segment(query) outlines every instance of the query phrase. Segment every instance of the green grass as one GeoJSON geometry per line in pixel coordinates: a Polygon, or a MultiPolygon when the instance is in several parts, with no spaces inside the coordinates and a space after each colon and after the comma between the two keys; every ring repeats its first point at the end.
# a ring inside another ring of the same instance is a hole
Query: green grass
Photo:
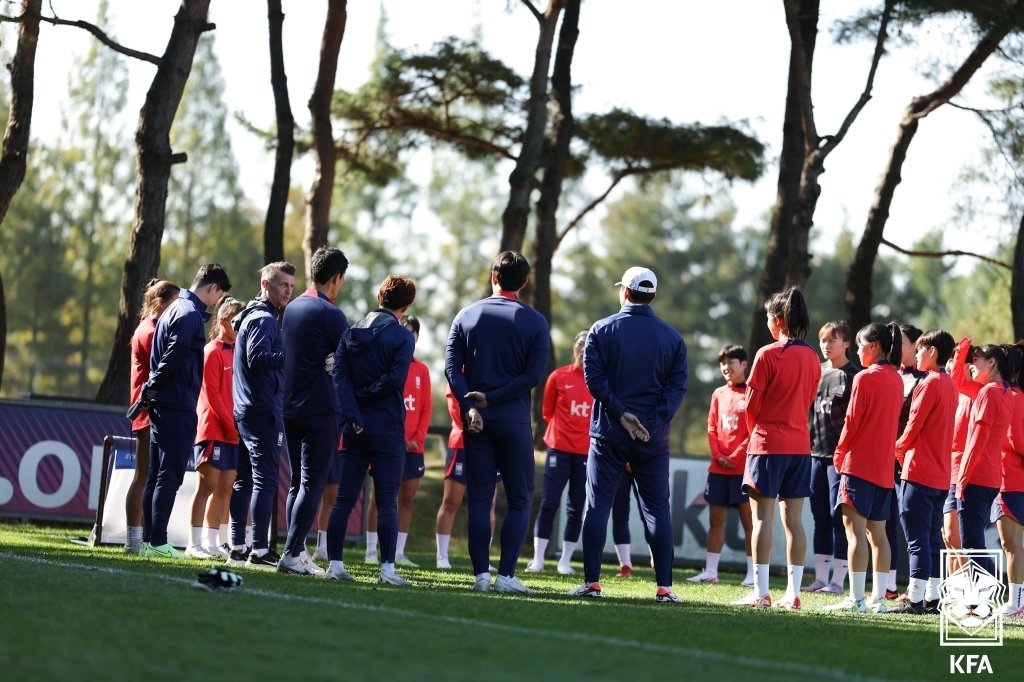
{"type": "MultiPolygon", "coordinates": [[[[677,590],[685,601],[682,605],[656,604],[652,572],[641,568],[629,582],[605,577],[603,599],[585,601],[564,596],[577,580],[548,573],[523,577],[537,594],[527,597],[472,593],[468,557],[455,556],[453,573],[424,570],[403,571],[416,585],[406,589],[376,586],[374,569],[360,563],[361,553],[349,554],[355,585],[239,568],[246,585],[232,594],[209,594],[187,586],[206,564],[198,561],[148,560],[122,554],[117,548],[89,548],[70,543],[85,528],[41,526],[0,522],[0,668],[4,679],[191,679],[236,678],[377,679],[501,680],[706,679],[816,680],[847,679],[924,680],[947,676],[951,649],[938,647],[938,617],[828,615],[818,610],[835,598],[810,594],[801,612],[753,611],[727,605],[745,593],[732,574],[717,586],[694,586],[681,579],[689,572],[676,571],[677,590]]],[[[1024,627],[1007,625],[1005,647],[956,651],[988,654],[997,678],[1018,679],[1024,660],[1024,627]]],[[[425,566],[432,565],[433,549],[411,555],[425,566]]],[[[782,587],[782,578],[772,580],[776,596],[782,587]]]]}

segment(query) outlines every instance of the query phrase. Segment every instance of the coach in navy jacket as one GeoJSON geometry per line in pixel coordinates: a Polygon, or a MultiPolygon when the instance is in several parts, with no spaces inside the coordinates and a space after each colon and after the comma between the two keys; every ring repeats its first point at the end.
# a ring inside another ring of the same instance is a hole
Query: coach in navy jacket
{"type": "Polygon", "coordinates": [[[591,441],[587,471],[587,507],[584,518],[583,537],[585,581],[573,594],[591,597],[595,584],[598,596],[601,558],[606,537],[608,517],[625,465],[629,464],[639,495],[640,505],[648,526],[660,601],[678,601],[671,591],[673,551],[668,478],[670,423],[687,390],[687,351],[680,333],[656,316],[650,306],[657,289],[656,275],[648,268],[628,268],[620,282],[620,311],[593,324],[584,347],[584,377],[595,400],[590,429],[591,441]]]}

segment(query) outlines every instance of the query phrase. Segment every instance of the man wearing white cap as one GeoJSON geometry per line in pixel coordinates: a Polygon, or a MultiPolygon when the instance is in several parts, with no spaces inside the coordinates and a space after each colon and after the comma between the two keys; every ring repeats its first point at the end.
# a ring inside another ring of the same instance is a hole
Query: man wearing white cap
{"type": "Polygon", "coordinates": [[[596,322],[589,332],[584,350],[584,378],[595,400],[590,429],[591,440],[587,468],[587,503],[582,533],[585,577],[583,583],[569,593],[577,597],[600,597],[601,558],[606,539],[608,518],[620,479],[628,463],[636,482],[641,508],[649,533],[657,585],[656,600],[660,602],[680,602],[672,589],[673,543],[668,482],[669,466],[669,432],[672,419],[687,390],[687,350],[680,333],[655,315],[650,305],[656,296],[657,278],[649,268],[630,267],[618,283],[621,311],[596,322]]]}

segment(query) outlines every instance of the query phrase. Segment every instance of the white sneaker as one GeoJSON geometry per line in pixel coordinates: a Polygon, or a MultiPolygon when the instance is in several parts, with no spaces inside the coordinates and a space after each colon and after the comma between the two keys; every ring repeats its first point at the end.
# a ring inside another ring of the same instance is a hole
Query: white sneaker
{"type": "Polygon", "coordinates": [[[327,549],[323,546],[318,546],[314,553],[312,557],[314,561],[328,561],[327,549]]]}
{"type": "Polygon", "coordinates": [[[301,575],[311,575],[313,574],[308,565],[299,557],[293,557],[287,553],[280,558],[277,566],[277,571],[283,573],[301,575]]]}
{"type": "Polygon", "coordinates": [[[197,559],[211,559],[216,558],[202,546],[188,545],[185,551],[185,556],[197,559]]]}
{"type": "Polygon", "coordinates": [[[375,549],[374,551],[367,551],[364,558],[364,564],[379,564],[378,555],[375,549]]]}
{"type": "Polygon", "coordinates": [[[842,613],[845,612],[862,614],[866,614],[868,610],[865,600],[854,600],[851,596],[836,604],[824,607],[822,610],[832,612],[842,613]]]}
{"type": "Polygon", "coordinates": [[[486,577],[482,577],[476,578],[473,586],[472,590],[476,592],[489,592],[491,588],[491,583],[489,575],[486,577]]]}
{"type": "Polygon", "coordinates": [[[818,592],[824,589],[827,585],[824,581],[816,579],[810,584],[804,587],[800,587],[800,591],[810,593],[818,592]]]}
{"type": "Polygon", "coordinates": [[[452,570],[452,567],[447,557],[436,557],[436,569],[441,570],[452,570]]]}
{"type": "Polygon", "coordinates": [[[823,594],[842,595],[844,591],[843,587],[831,581],[829,584],[819,590],[819,593],[823,594]]]}
{"type": "Polygon", "coordinates": [[[355,581],[354,577],[343,567],[338,569],[329,569],[324,572],[324,578],[328,580],[346,582],[355,581]]]}
{"type": "Polygon", "coordinates": [[[871,602],[868,606],[869,610],[876,614],[881,615],[887,613],[888,609],[885,599],[879,599],[871,602]]]}
{"type": "Polygon", "coordinates": [[[230,552],[226,550],[221,546],[212,547],[204,544],[203,549],[211,555],[212,557],[222,559],[228,559],[230,552]]]}
{"type": "Polygon", "coordinates": [[[410,586],[413,584],[401,576],[396,572],[387,573],[381,572],[378,579],[378,584],[382,584],[403,587],[410,586]]]}
{"type": "Polygon", "coordinates": [[[528,595],[534,592],[522,584],[520,580],[514,576],[506,576],[498,575],[495,580],[494,587],[495,591],[499,593],[506,593],[528,595]]]}
{"type": "MultiPolygon", "coordinates": [[[[534,561],[530,561],[524,569],[524,572],[534,574],[538,574],[543,572],[544,568],[543,563],[537,563],[534,561]]],[[[493,573],[493,567],[488,567],[491,568],[493,573]]]]}
{"type": "Polygon", "coordinates": [[[570,566],[572,565],[563,565],[560,561],[557,566],[557,571],[559,575],[567,576],[576,574],[576,570],[570,566]]]}
{"type": "Polygon", "coordinates": [[[702,572],[687,579],[688,582],[698,584],[717,584],[719,581],[717,574],[712,574],[704,570],[702,572]]]}
{"type": "Polygon", "coordinates": [[[752,587],[754,584],[754,577],[751,575],[747,575],[741,583],[741,586],[748,587],[752,587]]]}
{"type": "Polygon", "coordinates": [[[309,570],[310,574],[316,576],[323,576],[326,572],[323,568],[319,567],[310,556],[306,550],[300,552],[299,558],[306,566],[309,570]]]}
{"type": "Polygon", "coordinates": [[[489,564],[488,569],[489,573],[494,574],[498,573],[497,572],[497,567],[491,564],[489,564]]]}

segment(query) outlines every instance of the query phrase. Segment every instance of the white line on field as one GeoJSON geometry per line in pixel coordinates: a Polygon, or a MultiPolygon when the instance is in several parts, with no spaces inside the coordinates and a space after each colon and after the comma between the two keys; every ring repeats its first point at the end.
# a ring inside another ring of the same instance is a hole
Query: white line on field
{"type": "MultiPolygon", "coordinates": [[[[558,639],[606,646],[610,644],[628,650],[641,650],[653,653],[666,654],[697,660],[738,665],[758,670],[772,670],[807,677],[862,682],[884,682],[885,678],[851,674],[847,671],[807,664],[689,648],[580,632],[568,632],[520,626],[477,619],[431,613],[387,606],[360,603],[334,599],[290,594],[260,589],[244,588],[242,594],[274,599],[380,613],[398,617],[430,620],[467,627],[487,629],[544,639],[558,639]]],[[[119,568],[61,561],[0,551],[0,557],[32,564],[139,578],[151,578],[170,583],[191,585],[193,581],[185,578],[146,572],[135,572],[119,568]]]]}

